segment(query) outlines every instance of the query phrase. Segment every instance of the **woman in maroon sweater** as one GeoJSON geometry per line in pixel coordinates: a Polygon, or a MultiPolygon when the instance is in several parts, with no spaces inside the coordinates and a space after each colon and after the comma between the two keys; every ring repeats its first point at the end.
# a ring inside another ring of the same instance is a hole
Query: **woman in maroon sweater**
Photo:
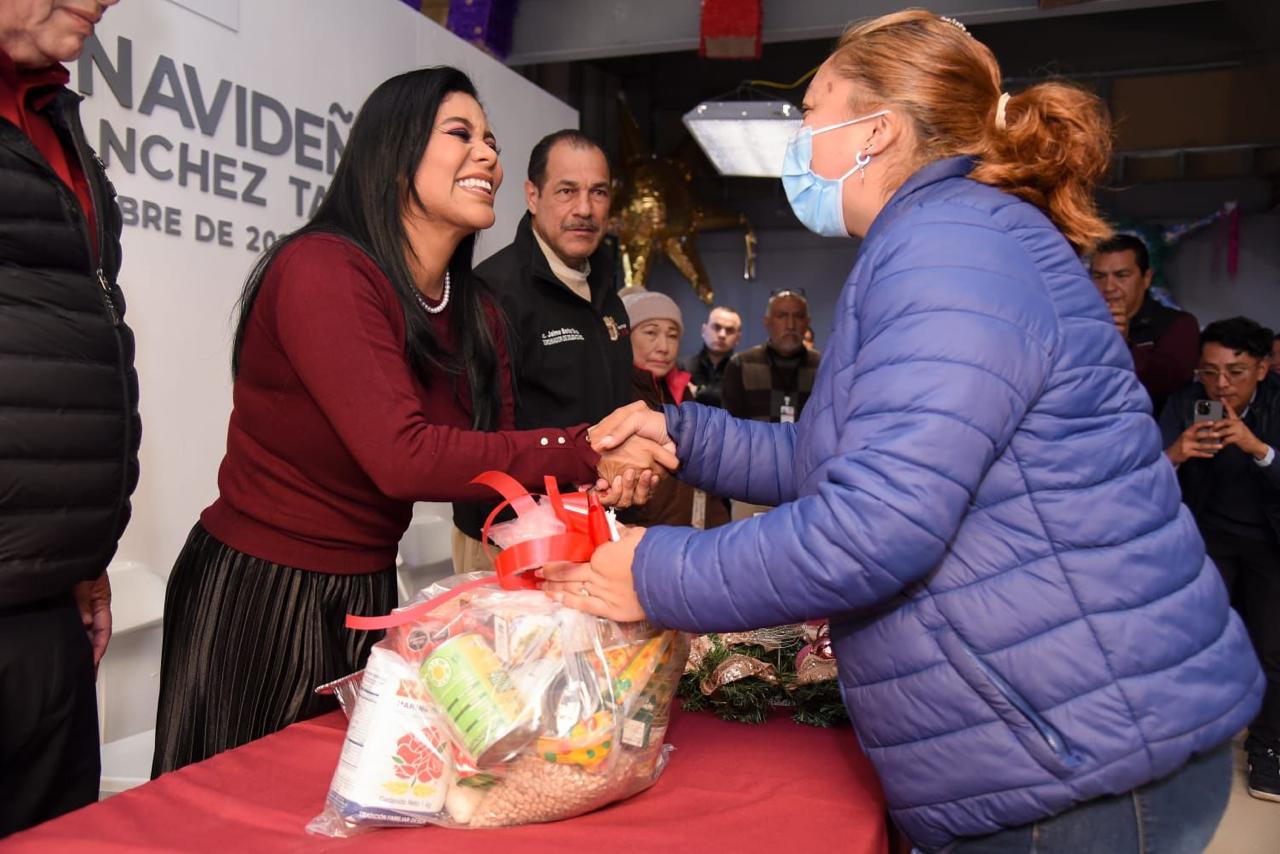
{"type": "MultiPolygon", "coordinates": [[[[415,501],[471,500],[491,497],[469,481],[482,471],[501,468],[532,488],[549,474],[562,481],[596,483],[598,458],[585,439],[586,426],[514,432],[512,384],[502,314],[470,274],[475,232],[494,224],[493,198],[503,176],[496,144],[470,79],[454,68],[433,68],[406,73],[382,83],[363,106],[325,199],[309,223],[265,254],[245,284],[233,354],[233,405],[217,500],[202,513],[172,571],[167,589],[154,775],[197,761],[331,708],[312,688],[361,668],[376,635],[344,629],[345,613],[383,614],[396,605],[395,555],[415,501]]],[[[676,461],[656,445],[627,462],[641,469],[676,461]]]]}

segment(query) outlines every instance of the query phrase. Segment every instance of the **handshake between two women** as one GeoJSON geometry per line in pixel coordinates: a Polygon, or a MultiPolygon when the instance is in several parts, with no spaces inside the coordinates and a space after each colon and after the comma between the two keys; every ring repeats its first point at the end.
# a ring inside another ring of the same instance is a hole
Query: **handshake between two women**
{"type": "Polygon", "coordinates": [[[643,401],[637,401],[614,411],[588,430],[587,437],[593,449],[599,454],[597,490],[603,504],[620,508],[646,504],[660,481],[673,473],[679,465],[674,441],[667,434],[664,412],[650,409],[643,401]]]}
{"type": "MultiPolygon", "coordinates": [[[[601,478],[597,485],[602,503],[621,508],[647,503],[660,482],[677,468],[676,445],[667,432],[664,411],[650,409],[642,400],[617,409],[588,430],[591,447],[601,455],[598,467],[601,478]]],[[[594,615],[623,622],[641,620],[646,616],[635,591],[632,570],[635,551],[646,528],[639,526],[622,527],[620,540],[598,546],[588,563],[551,563],[537,570],[545,592],[557,601],[594,615]]]]}

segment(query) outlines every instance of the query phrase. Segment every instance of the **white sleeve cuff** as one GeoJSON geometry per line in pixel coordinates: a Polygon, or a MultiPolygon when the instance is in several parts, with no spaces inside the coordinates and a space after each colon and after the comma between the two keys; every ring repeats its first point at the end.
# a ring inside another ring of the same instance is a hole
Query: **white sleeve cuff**
{"type": "Polygon", "coordinates": [[[1260,459],[1254,458],[1254,461],[1257,466],[1264,468],[1271,466],[1276,457],[1276,451],[1274,447],[1268,446],[1267,452],[1264,457],[1260,459]]]}

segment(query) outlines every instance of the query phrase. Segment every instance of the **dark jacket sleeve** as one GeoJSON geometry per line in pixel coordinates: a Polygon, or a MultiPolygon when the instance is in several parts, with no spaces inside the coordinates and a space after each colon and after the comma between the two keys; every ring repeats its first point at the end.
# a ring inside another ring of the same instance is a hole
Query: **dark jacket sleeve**
{"type": "Polygon", "coordinates": [[[1280,496],[1280,396],[1277,392],[1280,382],[1269,376],[1264,382],[1271,384],[1271,402],[1269,416],[1264,427],[1257,435],[1258,439],[1276,450],[1276,455],[1269,466],[1260,467],[1260,473],[1273,495],[1280,496]]]}
{"type": "MultiPolygon", "coordinates": [[[[1259,471],[1266,485],[1274,492],[1280,493],[1280,449],[1277,449],[1276,455],[1268,466],[1263,467],[1259,466],[1259,471]]],[[[1267,442],[1272,448],[1276,448],[1275,442],[1267,442]]]]}
{"type": "Polygon", "coordinates": [[[747,418],[746,408],[745,391],[743,384],[741,361],[740,356],[736,354],[731,357],[724,371],[721,388],[721,407],[736,418],[747,418]]]}
{"type": "Polygon", "coordinates": [[[1172,446],[1191,423],[1191,410],[1193,402],[1197,397],[1198,383],[1191,386],[1185,386],[1168,399],[1158,420],[1162,441],[1162,447],[1167,449],[1172,446]]]}
{"type": "Polygon", "coordinates": [[[1199,328],[1195,317],[1182,311],[1172,322],[1167,330],[1150,346],[1129,346],[1138,377],[1155,401],[1160,401],[1184,386],[1192,379],[1199,356],[1199,328]]]}

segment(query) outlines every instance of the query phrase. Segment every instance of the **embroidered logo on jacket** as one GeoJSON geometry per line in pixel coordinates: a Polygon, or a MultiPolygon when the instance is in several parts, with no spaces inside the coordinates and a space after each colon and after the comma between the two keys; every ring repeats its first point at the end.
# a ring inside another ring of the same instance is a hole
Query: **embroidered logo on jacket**
{"type": "Polygon", "coordinates": [[[544,346],[549,346],[576,341],[585,341],[584,337],[580,331],[574,328],[567,327],[544,331],[541,335],[541,341],[544,346]]]}

